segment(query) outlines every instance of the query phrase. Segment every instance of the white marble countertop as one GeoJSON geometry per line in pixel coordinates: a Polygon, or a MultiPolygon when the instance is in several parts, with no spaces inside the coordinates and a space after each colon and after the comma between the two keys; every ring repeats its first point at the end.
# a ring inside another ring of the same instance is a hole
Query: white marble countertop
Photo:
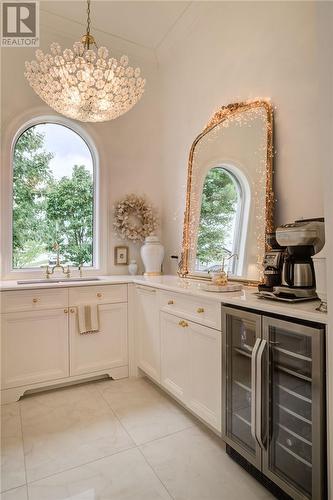
{"type": "Polygon", "coordinates": [[[215,301],[227,305],[233,305],[259,311],[325,324],[328,322],[327,314],[315,310],[320,301],[311,301],[293,304],[258,298],[255,294],[257,291],[257,287],[243,287],[243,291],[219,293],[221,292],[208,292],[202,289],[203,282],[172,276],[148,277],[141,276],[117,275],[111,276],[99,276],[99,281],[67,282],[65,281],[58,283],[17,284],[17,281],[0,281],[0,291],[9,291],[46,288],[62,288],[82,286],[97,286],[111,284],[124,284],[133,283],[170,291],[201,297],[215,301]]]}

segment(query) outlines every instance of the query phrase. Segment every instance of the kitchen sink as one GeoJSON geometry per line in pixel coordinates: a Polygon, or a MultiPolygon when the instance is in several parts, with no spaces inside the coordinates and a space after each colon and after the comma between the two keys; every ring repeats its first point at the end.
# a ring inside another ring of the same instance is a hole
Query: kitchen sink
{"type": "Polygon", "coordinates": [[[60,277],[58,278],[50,278],[46,279],[45,277],[44,279],[18,280],[17,283],[18,285],[33,284],[54,283],[58,283],[79,282],[98,281],[101,279],[98,277],[82,277],[64,278],[60,277]]]}

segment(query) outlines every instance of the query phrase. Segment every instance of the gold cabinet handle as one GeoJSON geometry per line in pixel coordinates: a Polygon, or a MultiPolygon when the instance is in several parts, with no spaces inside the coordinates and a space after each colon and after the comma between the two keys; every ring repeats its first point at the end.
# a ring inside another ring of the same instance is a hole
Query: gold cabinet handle
{"type": "Polygon", "coordinates": [[[204,308],[200,307],[197,309],[197,313],[204,313],[204,308]]]}
{"type": "Polygon", "coordinates": [[[168,305],[173,305],[174,303],[174,301],[173,300],[169,300],[168,303],[168,305]]]}
{"type": "Polygon", "coordinates": [[[102,293],[98,293],[96,294],[98,298],[101,298],[102,297],[102,293]]]}
{"type": "Polygon", "coordinates": [[[184,327],[182,328],[188,327],[188,323],[186,321],[182,320],[180,321],[179,322],[179,326],[184,327]]]}
{"type": "Polygon", "coordinates": [[[71,314],[75,313],[75,309],[73,308],[71,308],[70,311],[70,313],[73,313],[71,314]]]}
{"type": "Polygon", "coordinates": [[[68,313],[68,309],[64,309],[64,313],[67,314],[68,313]]]}
{"type": "Polygon", "coordinates": [[[37,303],[38,301],[38,299],[37,298],[33,298],[32,301],[33,303],[37,303]]]}

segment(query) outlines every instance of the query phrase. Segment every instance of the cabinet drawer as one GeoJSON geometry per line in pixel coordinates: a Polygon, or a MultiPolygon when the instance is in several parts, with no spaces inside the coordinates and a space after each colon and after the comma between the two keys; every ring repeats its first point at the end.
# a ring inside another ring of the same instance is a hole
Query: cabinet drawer
{"type": "Polygon", "coordinates": [[[1,294],[2,306],[2,312],[6,313],[20,311],[29,311],[47,309],[55,309],[67,307],[68,293],[67,289],[48,290],[50,289],[38,289],[34,290],[21,290],[4,292],[1,294]]]}
{"type": "Polygon", "coordinates": [[[159,293],[161,310],[165,312],[169,312],[189,319],[197,323],[208,326],[212,328],[220,330],[221,328],[221,313],[220,304],[216,302],[208,300],[204,298],[189,296],[177,293],[161,291],[159,293]]]}
{"type": "Polygon", "coordinates": [[[77,287],[69,289],[69,305],[75,305],[95,303],[112,303],[127,302],[127,285],[105,285],[93,286],[77,287]]]}

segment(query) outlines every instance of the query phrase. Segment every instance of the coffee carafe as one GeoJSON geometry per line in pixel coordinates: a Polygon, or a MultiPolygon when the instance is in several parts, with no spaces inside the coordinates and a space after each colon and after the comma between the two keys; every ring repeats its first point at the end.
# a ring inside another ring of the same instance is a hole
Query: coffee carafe
{"type": "Polygon", "coordinates": [[[281,282],[282,286],[285,286],[293,288],[311,288],[315,287],[315,279],[313,263],[311,257],[311,247],[307,246],[300,246],[296,247],[290,246],[285,250],[283,258],[282,274],[282,278],[281,282]]]}

